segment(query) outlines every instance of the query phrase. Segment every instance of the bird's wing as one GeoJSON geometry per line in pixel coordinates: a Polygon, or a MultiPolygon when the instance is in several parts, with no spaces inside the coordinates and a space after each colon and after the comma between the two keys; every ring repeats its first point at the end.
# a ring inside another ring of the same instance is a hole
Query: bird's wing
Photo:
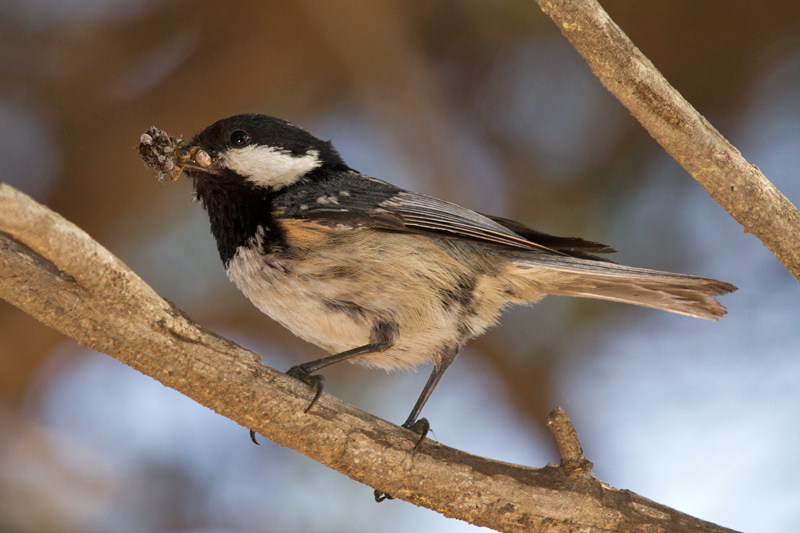
{"type": "Polygon", "coordinates": [[[607,254],[616,253],[615,249],[604,244],[575,237],[561,237],[552,235],[535,230],[515,221],[496,216],[485,215],[489,218],[530,241],[538,244],[569,255],[573,257],[611,262],[608,258],[598,257],[592,254],[607,254]]]}
{"type": "Polygon", "coordinates": [[[520,250],[537,251],[550,254],[587,257],[588,252],[603,253],[614,251],[603,245],[574,238],[559,238],[535,231],[523,225],[506,219],[489,217],[453,203],[429,196],[404,190],[388,183],[353,172],[349,172],[315,183],[313,187],[303,186],[288,190],[275,199],[279,216],[313,220],[324,224],[369,227],[376,229],[423,234],[505,247],[520,250]]]}

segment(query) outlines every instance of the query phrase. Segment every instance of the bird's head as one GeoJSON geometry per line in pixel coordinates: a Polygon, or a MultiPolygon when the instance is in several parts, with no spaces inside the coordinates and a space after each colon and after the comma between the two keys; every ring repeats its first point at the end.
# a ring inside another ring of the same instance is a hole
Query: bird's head
{"type": "Polygon", "coordinates": [[[336,170],[344,170],[348,168],[330,142],[320,140],[303,129],[283,120],[261,114],[243,114],[220,120],[196,135],[179,150],[178,159],[185,174],[194,180],[196,187],[202,183],[213,182],[217,185],[225,184],[276,191],[293,184],[305,178],[311,178],[315,173],[336,170]]]}

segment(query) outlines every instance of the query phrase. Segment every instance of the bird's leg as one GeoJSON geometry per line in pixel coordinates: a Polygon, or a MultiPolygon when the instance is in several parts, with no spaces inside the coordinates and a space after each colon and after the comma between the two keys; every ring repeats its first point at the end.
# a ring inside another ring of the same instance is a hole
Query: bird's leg
{"type": "MultiPolygon", "coordinates": [[[[330,365],[371,353],[378,353],[386,350],[393,346],[397,328],[395,324],[380,321],[373,326],[369,344],[358,347],[299,365],[291,367],[286,373],[310,386],[314,392],[314,397],[304,410],[304,414],[308,412],[318,400],[322,392],[325,376],[313,374],[319,370],[330,365]]],[[[251,439],[255,444],[259,444],[255,437],[255,431],[251,429],[250,434],[251,439]]]]}
{"type": "Polygon", "coordinates": [[[389,347],[381,347],[381,345],[371,343],[366,345],[348,350],[319,359],[291,367],[286,373],[291,376],[307,384],[315,391],[315,395],[303,412],[308,412],[321,395],[325,377],[321,375],[314,375],[315,372],[329,365],[350,359],[364,354],[382,351],[389,347]]]}
{"type": "Polygon", "coordinates": [[[324,376],[312,374],[325,367],[343,361],[355,358],[370,353],[378,353],[386,350],[394,345],[394,338],[397,331],[397,325],[383,321],[375,324],[372,329],[369,344],[348,350],[316,360],[292,367],[288,370],[287,374],[306,383],[316,392],[309,405],[305,408],[304,412],[308,412],[321,395],[324,381],[324,376]]]}
{"type": "Polygon", "coordinates": [[[430,428],[430,424],[426,418],[418,418],[424,406],[443,375],[458,353],[458,348],[448,350],[443,354],[440,362],[434,366],[433,370],[410,414],[407,419],[401,426],[421,435],[419,439],[415,445],[414,450],[418,449],[421,444],[424,440],[430,428]]]}
{"type": "MultiPolygon", "coordinates": [[[[458,353],[458,348],[447,350],[442,356],[442,360],[434,366],[433,370],[410,414],[402,426],[420,435],[413,449],[414,452],[420,447],[430,429],[430,422],[425,418],[418,418],[421,411],[446,370],[453,361],[458,353]]],[[[374,493],[375,501],[379,503],[388,499],[394,499],[391,495],[375,489],[374,493]]]]}

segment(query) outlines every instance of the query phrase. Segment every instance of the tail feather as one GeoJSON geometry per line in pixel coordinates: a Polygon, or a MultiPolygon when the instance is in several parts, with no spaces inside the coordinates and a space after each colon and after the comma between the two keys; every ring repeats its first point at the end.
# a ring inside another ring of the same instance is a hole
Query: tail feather
{"type": "MultiPolygon", "coordinates": [[[[552,256],[516,263],[517,268],[530,272],[525,277],[535,276],[534,271],[548,270],[558,282],[548,284],[547,293],[568,296],[607,300],[654,308],[680,314],[714,320],[726,314],[726,308],[714,298],[738,289],[732,284],[709,278],[630,267],[613,263],[567,257],[563,258],[552,256]]],[[[541,285],[537,282],[534,286],[540,291],[531,295],[533,300],[541,296],[541,285]]]]}

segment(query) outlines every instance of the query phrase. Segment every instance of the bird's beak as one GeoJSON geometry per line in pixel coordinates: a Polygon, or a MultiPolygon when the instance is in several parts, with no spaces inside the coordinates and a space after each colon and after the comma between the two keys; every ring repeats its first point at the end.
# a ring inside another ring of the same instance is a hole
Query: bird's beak
{"type": "Polygon", "coordinates": [[[176,166],[182,170],[187,169],[191,169],[214,174],[218,171],[217,157],[212,156],[208,152],[197,146],[183,146],[175,152],[176,166]]]}

